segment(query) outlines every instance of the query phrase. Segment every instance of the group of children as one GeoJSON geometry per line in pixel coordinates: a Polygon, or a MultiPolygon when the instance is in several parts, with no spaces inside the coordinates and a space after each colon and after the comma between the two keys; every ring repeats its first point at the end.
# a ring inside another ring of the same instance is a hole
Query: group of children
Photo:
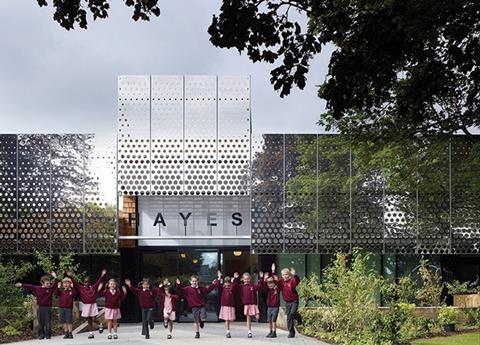
{"type": "MultiPolygon", "coordinates": [[[[220,270],[217,274],[217,279],[207,286],[200,286],[199,276],[191,275],[189,286],[182,286],[179,279],[176,280],[175,294],[168,280],[164,280],[156,289],[148,278],[144,278],[138,288],[133,286],[129,279],[125,279],[125,284],[138,299],[142,314],[142,334],[146,339],[150,338],[149,330],[154,328],[153,314],[158,297],[163,308],[164,325],[168,330],[167,338],[172,339],[173,322],[176,318],[176,307],[180,296],[185,299],[193,314],[195,331],[195,338],[200,338],[200,328],[203,328],[207,317],[205,296],[216,288],[221,298],[221,306],[219,316],[225,323],[226,337],[231,338],[230,327],[235,318],[235,297],[238,293],[244,306],[248,338],[252,338],[251,318],[259,319],[258,297],[257,293],[262,290],[267,293],[267,319],[270,331],[266,337],[276,338],[276,323],[279,311],[281,293],[286,305],[288,338],[295,337],[294,321],[297,316],[298,296],[296,289],[299,279],[293,268],[283,268],[280,277],[275,274],[275,264],[272,264],[272,274],[260,272],[258,282],[253,285],[251,275],[245,271],[241,277],[236,271],[232,277],[227,276],[223,277],[220,270]]],[[[107,271],[103,270],[97,281],[92,285],[89,279],[85,278],[82,285],[75,281],[71,272],[67,272],[66,277],[61,282],[56,279],[56,274],[52,271],[53,283],[47,275],[41,278],[41,286],[17,283],[16,286],[31,290],[36,296],[37,303],[38,335],[40,339],[51,337],[51,310],[53,295],[57,295],[59,300],[60,319],[64,326],[65,339],[73,338],[72,334],[73,314],[73,299],[78,295],[83,306],[81,315],[88,320],[89,338],[94,338],[93,330],[99,313],[96,301],[98,297],[105,297],[105,319],[108,325],[108,339],[118,339],[117,330],[117,320],[121,318],[120,305],[127,295],[126,287],[118,288],[115,279],[108,280],[105,289],[103,281],[107,271]]],[[[99,332],[103,333],[103,324],[99,322],[99,332]]]]}

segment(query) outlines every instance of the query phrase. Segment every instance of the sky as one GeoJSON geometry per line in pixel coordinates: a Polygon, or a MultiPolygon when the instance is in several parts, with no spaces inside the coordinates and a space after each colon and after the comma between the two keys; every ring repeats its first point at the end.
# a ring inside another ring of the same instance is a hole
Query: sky
{"type": "Polygon", "coordinates": [[[125,6],[122,1],[110,0],[111,8],[107,20],[90,20],[88,30],[77,28],[69,33],[52,20],[53,10],[52,6],[39,8],[35,0],[0,0],[0,48],[0,133],[106,133],[116,131],[117,75],[192,74],[231,75],[245,74],[251,76],[252,100],[252,128],[254,133],[312,133],[322,131],[316,123],[325,106],[324,102],[317,97],[317,86],[325,80],[330,52],[328,48],[313,60],[306,87],[302,90],[294,90],[290,96],[281,99],[270,83],[270,71],[274,66],[263,63],[252,63],[245,54],[240,55],[237,51],[217,48],[210,43],[207,31],[213,14],[219,12],[221,0],[188,0],[160,1],[161,15],[148,22],[135,22],[131,19],[132,9],[125,6]]]}

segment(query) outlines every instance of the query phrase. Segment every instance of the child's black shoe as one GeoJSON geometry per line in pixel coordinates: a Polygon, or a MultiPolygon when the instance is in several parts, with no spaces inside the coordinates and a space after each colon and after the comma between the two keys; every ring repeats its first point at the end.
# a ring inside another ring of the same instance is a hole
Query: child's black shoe
{"type": "Polygon", "coordinates": [[[145,339],[150,339],[150,336],[149,335],[145,335],[145,339]]]}
{"type": "Polygon", "coordinates": [[[151,320],[149,321],[150,329],[154,329],[154,320],[151,320]]]}
{"type": "Polygon", "coordinates": [[[172,335],[168,334],[167,337],[167,339],[172,339],[172,335]]]}
{"type": "Polygon", "coordinates": [[[197,331],[194,338],[198,339],[199,337],[200,339],[200,333],[198,332],[197,331]]]}
{"type": "Polygon", "coordinates": [[[271,338],[272,337],[272,333],[274,332],[270,331],[266,336],[267,338],[271,338]]]}
{"type": "Polygon", "coordinates": [[[92,332],[90,335],[89,333],[88,339],[93,339],[94,338],[94,334],[92,332]]]}
{"type": "Polygon", "coordinates": [[[68,332],[64,334],[63,339],[68,339],[69,337],[69,333],[68,332]]]}
{"type": "Polygon", "coordinates": [[[276,338],[277,336],[276,331],[273,331],[271,337],[272,338],[276,338]]]}
{"type": "Polygon", "coordinates": [[[99,327],[99,329],[98,330],[100,334],[102,334],[104,330],[103,325],[104,324],[100,324],[99,327]]]}

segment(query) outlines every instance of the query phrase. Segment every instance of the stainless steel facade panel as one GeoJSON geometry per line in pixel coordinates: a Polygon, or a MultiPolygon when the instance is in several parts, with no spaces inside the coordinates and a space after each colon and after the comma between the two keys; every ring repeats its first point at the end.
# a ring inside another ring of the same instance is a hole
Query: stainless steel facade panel
{"type": "Polygon", "coordinates": [[[151,91],[152,95],[151,108],[151,195],[179,195],[183,193],[184,189],[184,87],[183,76],[151,76],[151,91]]]}
{"type": "Polygon", "coordinates": [[[382,253],[415,254],[474,254],[480,252],[480,226],[477,221],[480,211],[479,199],[480,142],[477,137],[455,136],[451,138],[431,138],[428,144],[393,146],[388,162],[374,153],[382,151],[383,147],[372,147],[368,150],[359,149],[351,144],[348,138],[337,135],[298,135],[267,134],[252,139],[252,251],[256,253],[333,253],[337,251],[349,251],[356,248],[382,253]]]}
{"type": "Polygon", "coordinates": [[[0,252],[15,252],[18,248],[17,238],[18,234],[17,223],[18,218],[17,197],[17,175],[18,171],[17,160],[17,136],[9,134],[0,135],[0,252]]]}
{"type": "Polygon", "coordinates": [[[249,195],[251,121],[250,116],[250,78],[246,76],[188,76],[121,76],[118,83],[119,111],[118,146],[119,192],[124,195],[164,195],[168,196],[183,195],[249,195]]]}
{"type": "Polygon", "coordinates": [[[116,184],[116,135],[109,135],[103,143],[109,146],[110,150],[99,149],[99,136],[84,134],[22,134],[14,135],[0,136],[0,207],[2,211],[0,218],[0,235],[2,239],[2,253],[31,253],[36,250],[52,253],[112,253],[116,251],[116,205],[117,201],[116,184]],[[105,194],[110,196],[106,202],[105,194]]]}
{"type": "Polygon", "coordinates": [[[150,116],[151,110],[151,80],[150,76],[119,76],[118,81],[118,181],[119,190],[125,194],[132,195],[146,195],[150,194],[150,183],[151,179],[150,170],[150,152],[151,148],[150,143],[151,120],[150,116]]]}

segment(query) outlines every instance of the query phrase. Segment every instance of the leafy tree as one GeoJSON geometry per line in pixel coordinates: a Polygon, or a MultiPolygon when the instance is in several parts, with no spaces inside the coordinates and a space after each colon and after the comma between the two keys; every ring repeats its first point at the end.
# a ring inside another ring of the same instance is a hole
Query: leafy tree
{"type": "Polygon", "coordinates": [[[261,61],[279,64],[271,72],[271,82],[282,97],[289,94],[293,86],[304,88],[310,61],[327,44],[335,47],[330,59],[327,78],[320,87],[318,95],[327,102],[327,113],[323,114],[320,123],[328,129],[335,127],[342,132],[362,136],[366,134],[387,138],[430,133],[453,133],[459,130],[469,134],[469,127],[480,125],[480,41],[480,2],[470,0],[428,0],[424,1],[402,0],[361,1],[335,0],[224,0],[219,15],[215,15],[208,30],[211,42],[220,48],[235,48],[240,52],[245,51],[252,62],[261,61]],[[309,22],[306,27],[301,25],[299,15],[291,15],[294,10],[309,22]]]}
{"type": "Polygon", "coordinates": [[[74,253],[68,253],[64,255],[60,255],[58,258],[58,263],[52,255],[37,251],[35,251],[36,266],[42,270],[46,274],[50,274],[50,272],[56,272],[58,279],[62,279],[67,276],[64,274],[68,271],[72,272],[74,279],[81,282],[84,274],[85,276],[85,272],[79,272],[80,268],[80,264],[77,262],[75,262],[74,253]]]}
{"type": "MultiPolygon", "coordinates": [[[[75,25],[77,25],[84,29],[87,29],[88,20],[87,19],[88,12],[92,15],[94,20],[107,18],[110,5],[108,0],[70,0],[66,1],[58,0],[52,0],[52,4],[55,10],[53,15],[53,19],[58,22],[61,26],[67,30],[74,29],[75,25]]],[[[158,16],[160,15],[160,9],[158,6],[158,0],[124,0],[125,5],[134,8],[132,19],[136,21],[140,20],[149,21],[151,15],[158,16]]],[[[40,7],[49,5],[47,0],[37,0],[40,7]]]]}

